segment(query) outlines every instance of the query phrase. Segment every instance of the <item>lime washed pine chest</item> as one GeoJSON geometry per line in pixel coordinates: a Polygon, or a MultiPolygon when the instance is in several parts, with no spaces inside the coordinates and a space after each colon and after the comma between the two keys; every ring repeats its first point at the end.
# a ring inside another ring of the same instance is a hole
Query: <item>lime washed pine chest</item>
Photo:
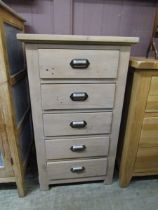
{"type": "Polygon", "coordinates": [[[138,42],[138,38],[120,37],[103,37],[87,36],[47,35],[19,34],[18,39],[25,42],[26,50],[29,80],[35,137],[38,164],[40,185],[43,190],[47,189],[50,184],[79,182],[99,180],[104,180],[105,183],[111,183],[112,181],[115,159],[124,95],[127,71],[128,67],[131,45],[138,42]]]}

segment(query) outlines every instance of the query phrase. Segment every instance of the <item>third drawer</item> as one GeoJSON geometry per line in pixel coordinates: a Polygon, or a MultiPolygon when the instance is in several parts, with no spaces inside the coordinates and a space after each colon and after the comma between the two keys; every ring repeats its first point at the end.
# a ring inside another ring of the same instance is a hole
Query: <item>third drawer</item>
{"type": "Polygon", "coordinates": [[[91,137],[75,138],[77,137],[66,139],[65,139],[45,140],[46,148],[46,153],[47,159],[61,159],[72,158],[91,157],[108,156],[109,144],[109,137],[107,136],[104,136],[100,137],[91,137]]]}
{"type": "Polygon", "coordinates": [[[112,114],[112,112],[95,112],[83,113],[79,112],[81,113],[74,113],[54,114],[45,114],[43,115],[44,125],[44,132],[45,136],[49,137],[53,136],[57,136],[72,135],[70,136],[76,135],[97,134],[107,134],[111,132],[112,114]]]}

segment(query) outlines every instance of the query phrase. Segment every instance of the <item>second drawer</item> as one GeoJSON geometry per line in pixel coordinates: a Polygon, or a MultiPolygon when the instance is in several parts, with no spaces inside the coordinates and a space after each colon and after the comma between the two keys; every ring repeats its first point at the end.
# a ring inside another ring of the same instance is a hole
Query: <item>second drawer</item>
{"type": "Polygon", "coordinates": [[[46,153],[47,159],[59,159],[70,158],[89,157],[106,156],[108,155],[109,145],[109,137],[105,136],[101,137],[77,138],[67,139],[47,140],[46,141],[46,153]]]}
{"type": "Polygon", "coordinates": [[[92,112],[90,113],[75,113],[55,114],[45,114],[43,115],[44,125],[44,132],[45,136],[56,136],[71,135],[75,135],[96,134],[106,134],[110,133],[111,129],[112,116],[112,112],[98,112],[94,113],[92,112]]]}
{"type": "Polygon", "coordinates": [[[109,108],[107,109],[113,108],[114,100],[115,88],[115,84],[49,84],[47,85],[41,85],[42,102],[42,106],[44,110],[69,109],[95,109],[102,108],[102,109],[109,108]]]}

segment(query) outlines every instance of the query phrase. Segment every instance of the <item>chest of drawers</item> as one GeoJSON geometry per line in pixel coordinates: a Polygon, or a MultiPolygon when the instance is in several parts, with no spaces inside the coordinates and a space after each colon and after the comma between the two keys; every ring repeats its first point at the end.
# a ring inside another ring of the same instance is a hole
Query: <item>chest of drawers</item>
{"type": "Polygon", "coordinates": [[[18,38],[26,43],[26,48],[28,71],[31,99],[35,137],[40,183],[41,189],[47,189],[49,184],[78,182],[100,180],[104,180],[106,184],[112,181],[120,122],[123,102],[126,79],[131,45],[138,42],[138,38],[118,37],[102,37],[41,35],[19,34],[18,38]]]}
{"type": "Polygon", "coordinates": [[[120,172],[119,176],[120,182],[120,186],[125,187],[128,185],[133,176],[137,176],[158,175],[158,61],[154,59],[138,58],[132,58],[130,62],[129,77],[128,75],[129,85],[127,88],[126,100],[130,102],[128,107],[126,103],[124,107],[122,126],[124,131],[125,129],[125,133],[121,132],[120,139],[120,145],[124,144],[123,145],[123,149],[119,149],[120,152],[119,159],[121,159],[120,164],[120,172]],[[128,93],[131,92],[131,94],[128,93]]]}

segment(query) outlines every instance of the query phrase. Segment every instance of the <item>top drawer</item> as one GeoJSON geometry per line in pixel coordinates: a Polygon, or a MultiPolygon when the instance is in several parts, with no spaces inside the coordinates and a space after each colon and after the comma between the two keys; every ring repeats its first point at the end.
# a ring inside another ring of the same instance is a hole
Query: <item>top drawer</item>
{"type": "Polygon", "coordinates": [[[40,77],[43,79],[51,79],[49,78],[59,79],[64,78],[69,79],[98,78],[115,78],[117,77],[117,73],[119,57],[119,50],[80,50],[74,49],[76,50],[68,49],[39,49],[39,61],[40,77]]]}

